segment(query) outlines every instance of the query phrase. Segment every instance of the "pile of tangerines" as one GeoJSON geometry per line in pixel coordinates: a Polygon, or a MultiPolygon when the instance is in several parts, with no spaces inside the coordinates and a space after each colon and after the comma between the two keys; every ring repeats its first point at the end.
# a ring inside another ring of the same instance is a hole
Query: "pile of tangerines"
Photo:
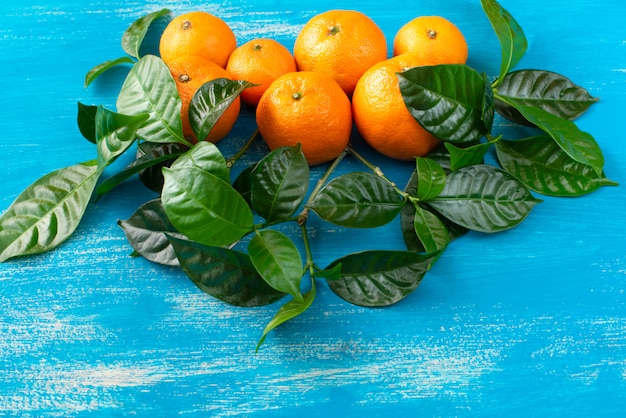
{"type": "Polygon", "coordinates": [[[393,41],[393,57],[389,58],[385,35],[373,20],[361,12],[349,10],[332,10],[314,16],[303,26],[294,43],[293,54],[283,45],[273,39],[259,38],[238,46],[235,34],[224,20],[207,12],[197,11],[177,16],[167,25],[160,39],[159,53],[174,77],[182,102],[183,133],[193,142],[197,141],[190,126],[188,115],[189,104],[196,90],[205,83],[217,78],[248,81],[256,85],[244,90],[223,114],[206,139],[215,143],[229,134],[239,115],[241,102],[256,109],[256,121],[261,135],[270,149],[300,144],[310,166],[330,161],[339,155],[348,144],[353,126],[371,147],[390,158],[407,160],[426,155],[440,142],[419,125],[407,109],[402,99],[396,73],[418,66],[444,64],[465,64],[468,54],[467,44],[461,32],[453,23],[439,16],[420,16],[410,21],[398,30],[393,41]]]}

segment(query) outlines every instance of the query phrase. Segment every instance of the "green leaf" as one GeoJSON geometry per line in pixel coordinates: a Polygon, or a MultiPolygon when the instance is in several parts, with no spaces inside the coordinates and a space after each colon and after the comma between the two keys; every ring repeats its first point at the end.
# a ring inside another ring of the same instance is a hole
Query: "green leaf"
{"type": "Polygon", "coordinates": [[[170,236],[169,238],[183,270],[199,289],[229,304],[242,307],[252,307],[268,305],[275,302],[285,296],[285,293],[275,290],[264,281],[255,269],[248,255],[238,251],[222,247],[208,246],[170,236]]]}
{"type": "Polygon", "coordinates": [[[174,159],[175,159],[188,149],[186,146],[177,143],[161,144],[145,142],[140,144],[139,148],[143,148],[150,147],[149,154],[139,153],[140,157],[135,160],[122,170],[107,178],[98,185],[96,192],[98,199],[135,174],[139,174],[140,179],[144,185],[153,191],[160,194],[163,186],[163,181],[162,168],[170,165],[174,159]]]}
{"type": "Polygon", "coordinates": [[[162,200],[167,216],[178,231],[184,234],[192,240],[206,245],[215,246],[229,245],[237,241],[252,230],[253,224],[253,214],[245,201],[238,192],[233,189],[231,185],[213,174],[196,167],[183,167],[178,169],[163,168],[164,178],[164,184],[162,194],[162,200]]]}
{"type": "Polygon", "coordinates": [[[440,195],[427,203],[453,222],[469,229],[484,232],[496,232],[512,228],[521,222],[535,205],[541,201],[532,196],[524,184],[510,174],[500,169],[487,165],[475,165],[457,170],[448,175],[446,186],[440,195]]]}
{"type": "Polygon", "coordinates": [[[96,129],[95,124],[96,114],[98,110],[98,106],[93,106],[85,105],[79,102],[78,103],[78,107],[77,122],[79,130],[85,139],[94,144],[96,143],[96,129]]]}
{"type": "Polygon", "coordinates": [[[130,116],[113,112],[100,105],[97,110],[95,121],[98,159],[98,165],[100,170],[102,170],[130,147],[135,140],[137,131],[142,124],[148,119],[149,114],[141,114],[130,116]]]}
{"type": "Polygon", "coordinates": [[[347,302],[360,306],[379,307],[391,305],[403,299],[417,288],[429,267],[433,255],[425,255],[407,251],[381,251],[377,250],[354,253],[333,261],[325,270],[331,269],[338,264],[342,265],[341,278],[336,280],[329,280],[328,284],[332,291],[347,302]]]}
{"type": "Polygon", "coordinates": [[[303,302],[303,297],[300,290],[300,283],[303,272],[303,266],[301,257],[297,248],[289,237],[278,231],[277,230],[258,230],[248,244],[248,251],[252,263],[263,279],[273,288],[279,291],[292,295],[296,301],[303,302]]]}
{"type": "Polygon", "coordinates": [[[144,113],[148,113],[150,117],[138,132],[139,137],[151,142],[164,143],[176,142],[191,146],[184,137],[182,129],[181,112],[182,103],[173,78],[168,68],[161,59],[151,55],[146,55],[137,62],[130,71],[123,84],[117,99],[117,111],[124,114],[133,115],[144,113]]]}
{"type": "Polygon", "coordinates": [[[385,225],[396,217],[401,210],[405,203],[394,187],[381,177],[368,172],[352,172],[335,178],[326,184],[308,206],[323,219],[337,225],[350,227],[369,228],[385,225]]]}
{"type": "Polygon", "coordinates": [[[216,122],[228,108],[237,98],[244,89],[254,84],[241,80],[231,80],[224,78],[219,78],[210,81],[202,85],[195,93],[190,103],[189,110],[189,122],[194,133],[199,140],[204,140],[209,134],[216,122]]]}
{"type": "Polygon", "coordinates": [[[132,57],[136,58],[140,58],[140,47],[150,27],[155,20],[163,17],[167,17],[171,15],[170,10],[164,8],[158,11],[146,14],[132,23],[123,34],[121,44],[123,50],[132,57]]]}
{"type": "Polygon", "coordinates": [[[233,183],[233,188],[238,191],[252,209],[251,193],[252,195],[251,182],[251,174],[256,165],[251,165],[242,170],[237,177],[233,183]]]}
{"type": "Polygon", "coordinates": [[[145,203],[141,206],[126,220],[118,220],[118,224],[123,230],[128,241],[136,253],[153,262],[164,265],[175,266],[179,265],[178,259],[171,244],[166,235],[182,237],[184,236],[178,233],[167,217],[162,204],[161,199],[155,199],[145,203]]]}
{"type": "Polygon", "coordinates": [[[606,178],[604,174],[598,175],[590,166],[582,164],[573,160],[548,136],[537,136],[515,141],[501,140],[496,143],[496,150],[498,159],[503,168],[526,184],[530,189],[543,194],[557,196],[579,196],[590,193],[604,186],[613,186],[618,184],[606,178]]]}
{"type": "Polygon", "coordinates": [[[316,290],[315,283],[313,280],[310,291],[304,294],[303,300],[301,301],[294,299],[284,304],[278,311],[272,319],[266,326],[256,348],[257,353],[269,333],[278,326],[290,320],[306,311],[312,304],[316,296],[316,290]]]}
{"type": "Polygon", "coordinates": [[[252,206],[257,213],[269,222],[275,222],[284,220],[293,215],[300,206],[308,190],[310,169],[308,163],[301,150],[301,146],[298,144],[293,147],[281,147],[267,154],[255,167],[250,174],[250,189],[252,206]]]}
{"type": "MultiPolygon", "coordinates": [[[[501,81],[498,87],[498,92],[500,96],[510,97],[527,106],[537,107],[565,119],[574,120],[586,111],[598,99],[591,96],[587,90],[575,84],[569,78],[553,72],[541,70],[519,70],[507,74],[501,81]]],[[[524,124],[530,124],[514,107],[505,102],[498,100],[495,106],[501,115],[517,123],[524,124]]]]}
{"type": "Polygon", "coordinates": [[[177,169],[185,167],[195,167],[210,173],[230,184],[230,171],[224,157],[216,145],[210,142],[203,141],[197,143],[188,151],[176,160],[171,166],[172,169],[177,169]]]}
{"type": "Polygon", "coordinates": [[[421,126],[440,140],[461,144],[474,143],[490,131],[491,125],[485,106],[485,77],[466,65],[446,65],[415,67],[398,74],[400,88],[405,104],[412,115],[421,126]]]}
{"type": "Polygon", "coordinates": [[[517,65],[524,55],[528,47],[528,42],[522,28],[509,12],[502,7],[499,3],[494,0],[481,0],[481,5],[489,20],[499,40],[501,47],[501,61],[499,79],[500,80],[513,68],[517,65]]]}
{"type": "Polygon", "coordinates": [[[604,158],[601,150],[594,138],[590,134],[580,130],[573,121],[562,118],[542,109],[526,105],[516,99],[497,95],[498,99],[503,101],[509,104],[519,111],[524,118],[549,135],[559,146],[568,155],[574,160],[580,163],[591,166],[599,176],[602,172],[604,163],[604,158]]]}
{"type": "Polygon", "coordinates": [[[452,171],[458,170],[458,169],[472,165],[483,164],[484,160],[484,157],[488,151],[491,143],[481,143],[462,148],[450,143],[443,143],[450,155],[450,167],[452,171]]]}
{"type": "Polygon", "coordinates": [[[444,223],[434,214],[422,208],[418,205],[415,205],[414,229],[417,236],[423,247],[425,252],[429,253],[433,253],[444,250],[450,242],[450,237],[447,229],[444,223]]]}
{"type": "Polygon", "coordinates": [[[416,160],[416,167],[417,177],[419,180],[417,184],[417,198],[423,201],[432,199],[439,195],[445,186],[446,180],[446,175],[444,169],[434,160],[427,158],[418,157],[416,160]]]}
{"type": "Polygon", "coordinates": [[[57,170],[40,178],[24,190],[0,218],[0,263],[12,257],[41,253],[48,251],[56,247],[66,240],[75,230],[82,218],[90,199],[98,177],[96,161],[90,161],[57,170]]]}
{"type": "Polygon", "coordinates": [[[135,62],[133,59],[127,56],[124,56],[104,62],[95,66],[89,70],[85,77],[84,86],[86,88],[97,78],[104,73],[114,67],[125,64],[134,64],[135,62]]]}

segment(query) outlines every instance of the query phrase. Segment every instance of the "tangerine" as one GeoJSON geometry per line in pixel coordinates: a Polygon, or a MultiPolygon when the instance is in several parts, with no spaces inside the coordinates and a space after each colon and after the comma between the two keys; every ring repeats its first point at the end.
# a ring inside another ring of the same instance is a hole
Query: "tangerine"
{"type": "Polygon", "coordinates": [[[219,17],[203,11],[196,11],[183,14],[176,17],[166,26],[160,38],[159,47],[160,56],[166,64],[180,56],[199,56],[209,59],[224,69],[230,55],[237,45],[236,37],[227,23],[219,17]]]}
{"type": "Polygon", "coordinates": [[[284,46],[275,40],[271,39],[260,38],[249,41],[235,49],[230,56],[226,68],[235,79],[244,80],[256,84],[256,86],[247,88],[240,95],[242,101],[252,106],[256,106],[264,92],[275,79],[284,74],[290,72],[294,72],[297,70],[294,58],[290,51],[284,46]]]}
{"type": "Polygon", "coordinates": [[[374,65],[363,75],[357,84],[352,99],[352,108],[355,125],[358,131],[367,143],[380,153],[388,157],[399,160],[410,160],[416,157],[426,155],[441,142],[423,128],[413,117],[406,106],[399,88],[397,73],[424,64],[421,56],[410,54],[403,54],[374,65]]]}
{"type": "Polygon", "coordinates": [[[349,142],[352,126],[351,104],[349,98],[336,81],[327,74],[309,71],[300,71],[285,74],[276,79],[268,88],[261,98],[256,110],[256,119],[259,131],[268,146],[272,150],[284,146],[293,146],[300,143],[304,154],[309,164],[313,166],[333,160],[345,149],[349,142]]]}
{"type": "Polygon", "coordinates": [[[294,55],[299,71],[316,71],[326,73],[336,80],[346,93],[351,96],[358,79],[372,65],[387,58],[387,45],[385,35],[373,20],[361,12],[350,10],[332,10],[314,16],[306,23],[297,36],[294,45],[294,55]]]}
{"type": "Polygon", "coordinates": [[[448,64],[465,64],[468,57],[468,47],[465,38],[456,25],[441,16],[420,16],[410,21],[400,28],[394,37],[393,56],[409,53],[419,55],[425,64],[429,65],[448,64]]]}
{"type": "MultiPolygon", "coordinates": [[[[233,79],[231,75],[224,69],[212,61],[202,57],[194,56],[182,56],[167,64],[176,83],[176,86],[182,102],[181,113],[183,133],[193,144],[198,141],[191,127],[189,119],[189,109],[192,98],[198,89],[204,84],[215,79],[222,78],[233,79]]],[[[207,136],[204,140],[215,143],[219,141],[229,133],[234,125],[239,115],[240,109],[240,100],[238,96],[225,111],[217,121],[207,136]]]]}

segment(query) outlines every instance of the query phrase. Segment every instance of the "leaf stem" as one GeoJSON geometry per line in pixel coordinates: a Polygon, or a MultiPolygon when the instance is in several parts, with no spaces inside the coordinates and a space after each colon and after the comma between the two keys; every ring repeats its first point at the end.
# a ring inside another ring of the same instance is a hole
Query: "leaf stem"
{"type": "Polygon", "coordinates": [[[387,178],[382,170],[377,166],[373,164],[364,157],[353,148],[354,147],[349,146],[348,151],[358,160],[364,165],[372,171],[373,173],[389,183],[396,191],[399,194],[405,198],[405,199],[409,197],[409,194],[398,188],[396,183],[387,178]]]}
{"type": "Polygon", "coordinates": [[[298,216],[298,225],[304,226],[308,217],[309,210],[308,205],[314,200],[316,196],[325,184],[330,176],[339,165],[349,151],[347,147],[336,157],[328,167],[325,172],[322,176],[317,182],[314,188],[304,206],[305,206],[301,213],[298,216]]]}
{"type": "Polygon", "coordinates": [[[226,164],[229,169],[233,167],[236,162],[242,157],[259,135],[258,127],[248,140],[236,154],[226,160],[226,164]]]}

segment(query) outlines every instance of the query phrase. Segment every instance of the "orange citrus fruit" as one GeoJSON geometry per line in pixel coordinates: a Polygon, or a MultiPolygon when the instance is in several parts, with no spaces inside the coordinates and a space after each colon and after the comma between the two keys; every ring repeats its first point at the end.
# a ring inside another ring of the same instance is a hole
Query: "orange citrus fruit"
{"type": "Polygon", "coordinates": [[[352,99],[352,108],[355,125],[359,133],[370,146],[385,156],[399,160],[410,160],[418,156],[424,156],[438,145],[439,141],[422,127],[413,117],[405,105],[399,87],[397,73],[424,64],[420,56],[409,54],[403,54],[374,65],[361,77],[355,89],[352,99]]]}
{"type": "Polygon", "coordinates": [[[425,64],[429,65],[448,64],[465,64],[468,56],[468,47],[465,39],[458,27],[448,20],[439,16],[420,16],[410,21],[399,29],[395,36],[393,46],[393,56],[407,53],[416,54],[420,56],[425,64]]]}
{"type": "Polygon", "coordinates": [[[218,17],[206,12],[196,11],[177,16],[165,28],[160,38],[159,51],[162,59],[166,64],[180,56],[196,55],[209,59],[224,69],[230,55],[237,45],[236,37],[227,23],[218,17]]]}
{"type": "Polygon", "coordinates": [[[372,19],[360,12],[349,10],[332,10],[314,16],[306,23],[297,36],[294,45],[294,55],[299,71],[316,71],[325,73],[333,77],[350,97],[360,76],[372,65],[387,58],[387,45],[385,35],[372,19]]]}
{"type": "MultiPolygon", "coordinates": [[[[181,56],[168,64],[171,73],[176,82],[176,86],[182,102],[181,113],[183,130],[183,134],[193,143],[198,141],[191,127],[188,114],[191,101],[197,90],[205,83],[220,78],[227,78],[232,80],[232,76],[224,69],[208,59],[196,56],[181,56]]],[[[213,127],[205,140],[215,143],[224,137],[230,132],[236,121],[239,115],[240,109],[240,100],[238,96],[221,116],[213,127]]]]}
{"type": "Polygon", "coordinates": [[[284,74],[290,72],[294,72],[297,70],[294,58],[290,51],[284,46],[278,42],[272,39],[258,38],[260,39],[254,39],[240,46],[231,54],[226,67],[227,71],[236,79],[243,80],[256,84],[256,86],[245,89],[240,95],[243,102],[253,106],[257,105],[262,95],[269,86],[275,79],[284,74]]]}
{"type": "Polygon", "coordinates": [[[351,104],[348,97],[336,81],[326,74],[308,71],[288,73],[279,77],[270,85],[261,98],[256,110],[256,119],[259,131],[268,146],[272,150],[284,146],[293,146],[300,142],[304,154],[310,166],[327,162],[337,157],[345,148],[349,142],[352,126],[351,104]]]}

